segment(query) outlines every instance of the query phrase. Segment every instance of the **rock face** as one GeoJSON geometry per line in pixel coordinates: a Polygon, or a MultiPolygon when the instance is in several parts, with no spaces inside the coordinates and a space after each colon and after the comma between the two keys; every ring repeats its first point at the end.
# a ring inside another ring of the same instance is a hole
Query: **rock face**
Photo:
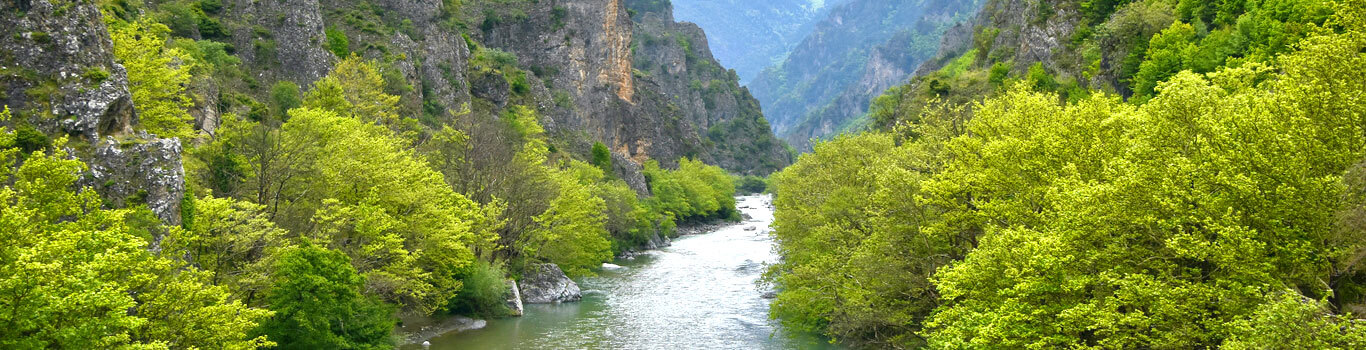
{"type": "Polygon", "coordinates": [[[507,283],[509,290],[508,298],[506,303],[511,313],[511,316],[519,317],[524,314],[524,307],[520,290],[518,283],[514,280],[508,280],[507,283]]]}
{"type": "Polygon", "coordinates": [[[951,29],[942,42],[937,56],[917,69],[917,75],[925,75],[944,67],[947,63],[973,49],[978,49],[978,61],[1010,62],[1012,72],[1023,72],[1036,62],[1060,80],[1073,79],[1095,89],[1112,91],[1126,96],[1132,93],[1127,85],[1120,81],[1122,61],[1129,57],[1132,48],[1169,26],[1175,18],[1170,4],[1159,2],[1122,7],[1107,21],[1085,30],[1098,33],[1100,61],[1094,72],[1086,73],[1092,63],[1072,43],[1073,37],[1082,27],[1083,15],[1074,8],[1051,1],[1011,0],[988,0],[974,19],[951,29]],[[1142,11],[1138,21],[1118,20],[1128,11],[1142,11]],[[1132,35],[1110,35],[1105,33],[1112,29],[1132,35]],[[1041,11],[1039,6],[1049,6],[1050,11],[1041,11]]]}
{"type": "Polygon", "coordinates": [[[0,104],[11,108],[15,116],[49,134],[72,134],[91,142],[101,135],[130,133],[136,120],[124,68],[114,62],[112,44],[99,11],[94,4],[82,2],[73,4],[43,0],[0,1],[0,65],[0,104]]]}
{"type": "Polygon", "coordinates": [[[572,302],[576,302],[582,299],[581,292],[577,284],[566,276],[556,264],[541,264],[531,268],[529,273],[525,274],[520,284],[523,301],[530,304],[538,304],[572,302]]]}
{"type": "Polygon", "coordinates": [[[0,51],[0,104],[11,107],[16,117],[50,135],[73,135],[75,141],[92,146],[78,147],[72,154],[90,165],[91,175],[85,184],[94,187],[106,200],[106,205],[116,207],[145,203],[161,220],[173,225],[180,224],[180,204],[184,194],[184,172],[181,162],[181,145],[176,139],[158,139],[146,134],[132,134],[137,119],[124,68],[114,62],[112,43],[98,8],[91,2],[59,2],[42,0],[0,1],[0,51]]]}
{"type": "Polygon", "coordinates": [[[162,221],[172,225],[179,225],[181,221],[180,204],[185,194],[184,181],[184,171],[181,160],[182,147],[177,139],[156,139],[146,135],[144,138],[122,141],[107,137],[100,142],[90,163],[90,168],[94,182],[93,186],[106,200],[109,205],[120,207],[145,203],[162,221]]]}
{"type": "Polygon", "coordinates": [[[763,105],[776,133],[798,149],[809,149],[808,141],[813,137],[822,137],[858,126],[856,121],[865,114],[871,100],[888,88],[905,82],[920,63],[934,56],[941,36],[945,30],[956,23],[968,20],[983,0],[938,0],[916,1],[892,0],[850,0],[833,9],[791,53],[785,61],[764,71],[749,86],[763,105]]]}
{"type": "Polygon", "coordinates": [[[667,116],[683,117],[698,132],[701,144],[697,148],[697,157],[735,172],[750,174],[768,174],[789,164],[791,156],[783,143],[775,138],[757,100],[745,88],[740,87],[737,73],[721,66],[712,55],[707,35],[696,24],[676,22],[668,6],[646,6],[647,0],[629,1],[638,33],[635,40],[636,55],[634,65],[640,82],[643,105],[658,106],[650,109],[667,116]]]}
{"type": "Polygon", "coordinates": [[[332,67],[334,56],[326,51],[323,46],[325,40],[324,23],[318,0],[265,1],[253,0],[224,0],[225,19],[235,27],[231,34],[233,45],[238,48],[237,53],[245,65],[256,67],[265,75],[291,81],[301,86],[306,86],[326,75],[332,67]]]}

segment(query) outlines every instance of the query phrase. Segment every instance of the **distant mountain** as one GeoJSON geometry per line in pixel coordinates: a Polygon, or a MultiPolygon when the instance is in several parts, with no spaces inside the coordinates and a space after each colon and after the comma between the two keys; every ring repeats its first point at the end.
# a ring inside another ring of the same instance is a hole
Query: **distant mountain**
{"type": "Polygon", "coordinates": [[[677,20],[695,23],[707,31],[713,54],[724,66],[735,69],[742,83],[749,82],[765,68],[779,63],[811,30],[816,22],[823,18],[827,9],[846,0],[673,0],[674,14],[677,20]]]}
{"type": "Polygon", "coordinates": [[[922,62],[934,57],[943,34],[948,28],[973,16],[980,6],[982,0],[847,0],[829,9],[826,15],[780,64],[768,68],[747,85],[760,102],[777,135],[799,149],[809,149],[808,141],[855,127],[867,110],[870,100],[890,87],[904,83],[922,62]]]}

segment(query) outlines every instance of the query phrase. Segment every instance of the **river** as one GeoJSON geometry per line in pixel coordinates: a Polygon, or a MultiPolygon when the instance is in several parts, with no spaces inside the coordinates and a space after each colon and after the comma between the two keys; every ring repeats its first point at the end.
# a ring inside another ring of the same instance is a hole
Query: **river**
{"type": "MultiPolygon", "coordinates": [[[[448,334],[430,340],[432,350],[481,349],[836,349],[826,341],[811,335],[785,333],[777,322],[768,319],[768,299],[762,298],[765,290],[756,283],[768,264],[778,260],[767,230],[774,217],[767,196],[745,196],[737,198],[739,209],[753,219],[707,233],[679,238],[670,247],[648,252],[632,260],[615,261],[622,268],[601,270],[598,276],[577,281],[584,293],[582,302],[551,305],[527,305],[523,317],[492,320],[482,329],[448,334]]],[[[423,349],[419,345],[403,349],[423,349]]]]}

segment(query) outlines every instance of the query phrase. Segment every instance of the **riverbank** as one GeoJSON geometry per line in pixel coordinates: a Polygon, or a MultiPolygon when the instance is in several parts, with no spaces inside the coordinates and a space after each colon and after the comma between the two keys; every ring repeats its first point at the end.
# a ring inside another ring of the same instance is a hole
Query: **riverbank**
{"type": "Polygon", "coordinates": [[[475,319],[463,316],[453,316],[444,318],[422,317],[404,317],[402,326],[395,332],[400,339],[400,346],[420,344],[433,338],[446,334],[481,329],[487,326],[488,322],[485,320],[475,319]]]}
{"type": "MultiPolygon", "coordinates": [[[[653,250],[634,259],[614,261],[620,268],[604,269],[597,276],[578,280],[583,292],[583,300],[575,303],[527,305],[524,317],[490,320],[485,328],[447,334],[431,339],[431,350],[491,349],[839,349],[826,339],[808,334],[784,331],[778,322],[768,319],[769,300],[763,297],[767,290],[756,285],[768,265],[778,260],[766,228],[772,220],[772,212],[767,206],[766,197],[738,197],[742,211],[753,218],[739,223],[710,223],[713,231],[696,231],[699,225],[688,225],[689,233],[673,241],[671,246],[653,250]]],[[[422,350],[421,346],[408,346],[404,350],[422,350]]]]}
{"type": "MultiPolygon", "coordinates": [[[[445,333],[429,339],[433,350],[467,349],[570,349],[735,348],[758,349],[832,349],[826,340],[804,334],[786,334],[767,314],[772,291],[755,285],[767,265],[776,261],[767,227],[772,221],[771,196],[737,196],[737,208],[745,219],[738,222],[719,220],[682,225],[676,229],[677,237],[653,249],[635,251],[632,256],[612,261],[612,268],[600,270],[598,276],[577,280],[582,292],[581,302],[556,304],[527,304],[523,317],[488,320],[486,327],[445,333]],[[679,331],[661,333],[660,328],[679,331]]],[[[420,350],[421,346],[411,345],[404,349],[420,350]]]]}

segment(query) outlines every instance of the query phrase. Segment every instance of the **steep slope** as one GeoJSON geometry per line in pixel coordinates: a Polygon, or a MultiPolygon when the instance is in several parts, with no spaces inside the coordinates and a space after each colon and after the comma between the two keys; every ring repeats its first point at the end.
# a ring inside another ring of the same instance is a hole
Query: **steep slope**
{"type": "MultiPolygon", "coordinates": [[[[339,57],[355,54],[383,65],[388,92],[403,97],[405,114],[416,116],[426,125],[436,126],[469,114],[491,116],[512,105],[534,105],[559,147],[584,156],[595,141],[608,145],[615,157],[641,163],[650,158],[671,166],[681,157],[693,157],[741,173],[769,173],[790,162],[771,134],[742,130],[719,146],[705,135],[716,123],[763,118],[755,111],[741,109],[743,103],[728,103],[715,108],[686,110],[687,118],[677,118],[675,108],[656,84],[639,85],[632,71],[637,53],[631,49],[639,30],[621,0],[372,2],[364,0],[318,0],[281,2],[225,1],[220,7],[189,12],[187,29],[172,28],[176,35],[194,39],[227,40],[243,63],[239,72],[227,72],[215,83],[196,87],[199,127],[211,132],[220,113],[244,115],[281,114],[286,107],[273,102],[272,91],[285,81],[303,88],[323,76],[339,57]]],[[[721,77],[730,92],[739,88],[733,79],[721,77]]],[[[709,58],[696,64],[719,65],[709,58]]]]}
{"type": "Polygon", "coordinates": [[[806,149],[810,138],[824,136],[846,128],[867,110],[868,101],[887,88],[904,81],[921,61],[932,57],[942,34],[948,27],[969,17],[977,7],[978,0],[940,0],[918,1],[883,0],[854,0],[834,8],[792,52],[783,63],[765,70],[749,85],[763,105],[778,135],[800,149],[806,149]]]}
{"type": "Polygon", "coordinates": [[[750,173],[765,174],[780,169],[788,164],[790,154],[785,145],[774,137],[757,101],[740,85],[735,71],[726,69],[712,56],[707,35],[696,24],[675,22],[668,8],[650,9],[639,6],[643,1],[628,1],[638,29],[633,46],[635,54],[634,66],[642,91],[648,91],[641,97],[653,104],[665,106],[670,113],[681,113],[701,134],[705,148],[713,150],[711,154],[717,164],[729,169],[755,169],[750,173]]]}
{"type": "Polygon", "coordinates": [[[17,146],[24,152],[32,152],[57,145],[74,151],[73,155],[89,163],[92,171],[81,185],[94,187],[113,206],[146,204],[162,221],[179,224],[181,200],[184,194],[180,143],[174,139],[160,139],[139,130],[139,121],[125,68],[114,61],[112,45],[98,8],[90,3],[67,3],[47,1],[0,2],[0,81],[0,106],[13,114],[12,120],[0,120],[0,124],[20,134],[17,146]],[[66,144],[54,144],[55,139],[70,137],[66,144]]]}
{"type": "MultiPolygon", "coordinates": [[[[674,14],[678,20],[695,23],[710,32],[712,52],[722,64],[736,70],[742,84],[749,82],[768,66],[778,63],[806,36],[829,9],[844,1],[782,0],[757,1],[737,0],[673,0],[674,14]]],[[[667,3],[668,1],[659,0],[654,3],[667,3]]]]}
{"type": "Polygon", "coordinates": [[[1155,85],[1183,70],[1203,73],[1245,62],[1271,62],[1332,15],[1332,4],[1327,1],[1275,1],[1214,5],[1193,1],[1148,0],[1140,1],[1118,0],[1105,2],[989,0],[976,17],[947,31],[938,53],[915,71],[916,78],[905,86],[889,91],[881,106],[874,106],[874,122],[883,127],[912,118],[933,99],[960,105],[993,95],[1014,82],[1023,82],[1037,90],[1057,92],[1063,99],[1078,100],[1094,92],[1114,93],[1139,104],[1155,94],[1155,85]]]}

